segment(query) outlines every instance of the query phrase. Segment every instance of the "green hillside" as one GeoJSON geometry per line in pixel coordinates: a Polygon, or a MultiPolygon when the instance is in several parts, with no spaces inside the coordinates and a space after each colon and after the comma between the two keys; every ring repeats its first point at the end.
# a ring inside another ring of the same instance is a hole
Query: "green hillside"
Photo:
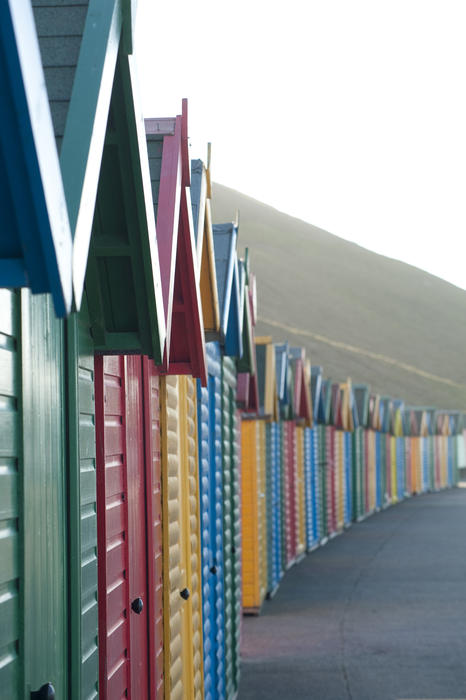
{"type": "MultiPolygon", "coordinates": [[[[466,410],[466,292],[412,266],[378,255],[226,187],[215,183],[212,201],[214,223],[233,220],[237,208],[240,212],[239,249],[250,246],[252,268],[258,279],[258,334],[270,335],[277,341],[289,339],[291,343],[305,346],[313,364],[322,364],[326,376],[339,381],[351,377],[354,382],[368,382],[374,391],[405,399],[408,403],[466,410]]],[[[462,253],[452,250],[452,256],[462,253]]]]}

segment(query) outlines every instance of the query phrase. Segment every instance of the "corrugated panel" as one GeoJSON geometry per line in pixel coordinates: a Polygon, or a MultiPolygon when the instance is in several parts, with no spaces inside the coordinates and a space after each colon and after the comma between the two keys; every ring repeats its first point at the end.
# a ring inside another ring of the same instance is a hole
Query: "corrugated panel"
{"type": "Polygon", "coordinates": [[[392,460],[391,453],[392,445],[391,434],[385,434],[385,449],[386,471],[386,492],[385,496],[386,504],[388,505],[392,503],[392,497],[393,493],[392,484],[392,460]]]}
{"type": "Polygon", "coordinates": [[[353,498],[352,487],[352,464],[353,460],[352,451],[352,433],[348,431],[345,431],[344,436],[344,443],[345,449],[344,458],[345,480],[345,506],[344,523],[347,527],[351,523],[352,517],[352,502],[353,498]]]}
{"type": "Polygon", "coordinates": [[[304,439],[304,428],[300,426],[296,426],[296,450],[297,472],[296,471],[297,480],[297,557],[303,556],[306,550],[306,508],[305,485],[305,462],[304,439]]]}
{"type": "Polygon", "coordinates": [[[211,511],[211,490],[215,487],[211,482],[210,472],[209,425],[209,391],[207,387],[202,387],[199,379],[197,383],[198,399],[198,434],[200,485],[201,531],[201,543],[203,623],[204,659],[204,687],[206,700],[210,700],[216,696],[215,681],[216,672],[215,649],[215,601],[214,582],[211,571],[213,564],[213,554],[211,537],[212,523],[214,515],[211,511]]]}
{"type": "Polygon", "coordinates": [[[236,370],[234,360],[229,357],[222,357],[222,437],[223,459],[223,506],[225,613],[225,698],[233,698],[237,693],[239,681],[239,652],[242,590],[241,581],[241,528],[242,516],[240,506],[239,446],[241,439],[240,423],[236,415],[236,370]]]}
{"type": "Polygon", "coordinates": [[[283,574],[282,545],[281,538],[282,528],[281,515],[282,493],[282,475],[281,452],[281,431],[279,422],[271,424],[271,431],[273,438],[272,449],[274,453],[273,465],[274,473],[274,483],[272,507],[273,511],[273,553],[276,585],[280,580],[283,574]]]}
{"type": "Polygon", "coordinates": [[[280,510],[279,487],[279,474],[277,462],[279,458],[279,452],[277,443],[279,426],[275,423],[267,423],[265,427],[266,433],[266,499],[267,521],[267,592],[272,593],[278,584],[280,576],[281,560],[279,545],[280,539],[280,510]]]}
{"type": "Polygon", "coordinates": [[[266,429],[264,421],[257,421],[257,454],[258,476],[258,488],[259,550],[260,588],[261,603],[263,601],[267,592],[267,524],[266,491],[266,448],[265,441],[266,429]]]}
{"type": "Polygon", "coordinates": [[[335,534],[337,527],[336,502],[336,486],[335,453],[335,429],[331,426],[326,426],[325,440],[326,442],[327,469],[326,488],[327,514],[327,524],[329,536],[335,534]]]}
{"type": "Polygon", "coordinates": [[[368,440],[368,462],[367,466],[369,483],[369,513],[374,512],[376,505],[376,435],[374,430],[367,430],[368,440]]]}
{"type": "Polygon", "coordinates": [[[65,434],[64,417],[64,324],[56,319],[49,295],[32,296],[25,289],[21,294],[22,399],[23,417],[23,487],[24,579],[23,591],[24,617],[24,666],[25,680],[34,691],[49,681],[53,683],[58,697],[67,697],[68,644],[67,639],[67,539],[66,522],[67,518],[65,434]],[[44,506],[48,515],[44,519],[44,506]]]}
{"type": "Polygon", "coordinates": [[[390,444],[390,459],[391,481],[391,503],[398,503],[398,495],[397,472],[397,438],[394,436],[389,436],[390,444]]]}
{"type": "Polygon", "coordinates": [[[70,617],[71,635],[71,686],[75,697],[95,698],[98,694],[99,661],[97,639],[98,630],[97,581],[97,528],[95,415],[94,392],[94,349],[90,329],[86,296],[84,295],[80,314],[75,314],[67,321],[68,355],[68,428],[70,453],[70,563],[71,595],[76,604],[70,617]]]}
{"type": "Polygon", "coordinates": [[[352,516],[355,521],[360,519],[363,515],[365,511],[364,498],[364,448],[364,429],[361,427],[357,427],[352,434],[353,468],[353,503],[352,516]]]}
{"type": "Polygon", "coordinates": [[[313,534],[314,544],[317,545],[323,536],[322,531],[322,503],[321,484],[320,467],[319,444],[319,429],[315,426],[311,430],[311,468],[312,490],[312,500],[313,534]]]}
{"type": "Polygon", "coordinates": [[[429,466],[429,486],[430,490],[435,490],[436,486],[435,485],[435,439],[433,435],[429,435],[427,438],[428,444],[429,466]]]}
{"type": "Polygon", "coordinates": [[[165,696],[171,700],[182,700],[186,697],[183,686],[182,629],[183,625],[182,614],[183,601],[179,592],[185,588],[185,572],[183,568],[181,545],[181,464],[179,424],[178,376],[170,376],[160,378],[161,418],[162,490],[163,516],[162,527],[163,537],[164,623],[164,674],[165,696]]]}
{"type": "Polygon", "coordinates": [[[304,431],[304,479],[305,501],[306,551],[311,551],[314,546],[313,508],[314,484],[313,480],[312,457],[312,429],[307,427],[304,431]]]}
{"type": "Polygon", "coordinates": [[[64,375],[64,326],[55,316],[50,297],[45,295],[30,296],[29,291],[15,292],[0,289],[0,598],[0,682],[3,696],[10,698],[24,698],[26,688],[35,690],[48,681],[52,682],[60,698],[67,695],[68,644],[67,615],[66,497],[65,484],[64,411],[63,379],[64,375]],[[23,598],[19,606],[19,591],[23,598]],[[48,515],[44,519],[44,506],[48,515]]]}
{"type": "Polygon", "coordinates": [[[181,486],[182,504],[182,540],[184,549],[185,581],[190,594],[188,600],[184,602],[182,639],[183,643],[183,681],[185,697],[201,700],[204,694],[203,681],[202,595],[200,527],[199,482],[196,411],[196,383],[192,377],[183,376],[178,379],[179,389],[180,425],[181,486]]]}
{"type": "Polygon", "coordinates": [[[147,537],[148,545],[149,617],[149,656],[150,678],[150,698],[157,700],[162,700],[164,693],[163,642],[163,574],[162,519],[162,478],[161,455],[160,394],[160,382],[154,362],[145,356],[143,360],[144,384],[144,407],[146,458],[147,519],[148,527],[147,537]]]}
{"type": "Polygon", "coordinates": [[[286,521],[285,525],[286,535],[286,567],[288,568],[295,562],[296,558],[298,536],[297,505],[297,475],[296,446],[295,425],[294,421],[284,421],[284,428],[285,472],[285,515],[286,521]]]}
{"type": "Polygon", "coordinates": [[[319,459],[318,463],[319,479],[321,502],[321,506],[320,510],[321,516],[320,530],[321,532],[321,539],[325,539],[329,533],[328,510],[327,485],[328,476],[327,475],[328,471],[327,456],[327,433],[325,425],[318,425],[318,441],[319,459]]]}
{"type": "Polygon", "coordinates": [[[217,344],[210,343],[206,345],[208,363],[208,387],[204,388],[197,381],[198,403],[198,428],[200,483],[203,602],[204,664],[204,689],[205,699],[224,697],[225,685],[224,650],[225,645],[224,630],[223,512],[222,444],[221,439],[221,374],[219,350],[217,344]]]}
{"type": "Polygon", "coordinates": [[[18,409],[20,394],[20,297],[18,292],[0,289],[0,489],[0,598],[0,618],[2,622],[0,629],[0,685],[5,698],[18,698],[23,696],[22,685],[21,660],[19,656],[21,629],[19,590],[21,583],[19,551],[21,545],[19,532],[20,516],[20,489],[21,419],[18,409]]]}
{"type": "Polygon", "coordinates": [[[375,505],[376,509],[380,509],[382,506],[382,447],[381,442],[382,434],[378,430],[375,434],[375,501],[375,505]]]}
{"type": "Polygon", "coordinates": [[[100,666],[99,690],[101,697],[110,699],[127,695],[130,688],[130,636],[128,606],[130,593],[128,572],[129,560],[126,433],[125,388],[125,359],[121,356],[95,358],[96,433],[97,443],[97,492],[99,548],[98,553],[99,587],[99,644],[100,666]]]}
{"type": "Polygon", "coordinates": [[[411,437],[407,436],[404,438],[405,444],[405,495],[408,496],[412,494],[412,458],[411,441],[411,437]]]}
{"type": "Polygon", "coordinates": [[[404,498],[406,489],[405,484],[405,438],[400,436],[396,438],[396,444],[397,480],[397,494],[398,502],[404,498]]]}
{"type": "Polygon", "coordinates": [[[241,447],[242,453],[242,553],[243,591],[243,608],[258,613],[261,605],[260,537],[259,510],[259,492],[258,445],[258,422],[251,420],[244,420],[241,427],[242,439],[241,447]]]}
{"type": "Polygon", "coordinates": [[[344,468],[344,440],[343,431],[339,430],[335,430],[334,435],[334,453],[335,475],[335,493],[336,515],[336,527],[337,531],[342,532],[344,525],[344,513],[345,491],[344,468]]]}

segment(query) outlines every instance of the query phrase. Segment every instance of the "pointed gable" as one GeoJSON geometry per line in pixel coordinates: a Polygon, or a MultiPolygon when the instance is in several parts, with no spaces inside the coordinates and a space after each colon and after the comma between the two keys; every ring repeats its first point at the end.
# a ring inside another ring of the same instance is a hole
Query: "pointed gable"
{"type": "Polygon", "coordinates": [[[72,240],[51,115],[33,14],[29,3],[6,0],[0,4],[0,91],[2,96],[0,142],[0,209],[2,217],[2,233],[0,237],[0,287],[30,287],[33,293],[49,292],[52,296],[56,314],[63,317],[70,311],[72,299],[72,240]]]}
{"type": "Polygon", "coordinates": [[[190,374],[201,379],[202,384],[206,385],[207,377],[204,332],[201,300],[198,279],[198,267],[190,195],[190,175],[187,128],[187,101],[183,100],[182,114],[172,119],[145,119],[146,135],[148,149],[154,211],[156,218],[157,239],[160,262],[163,305],[167,334],[164,356],[161,371],[166,374],[190,374]]]}
{"type": "Polygon", "coordinates": [[[308,426],[312,423],[311,409],[311,403],[309,385],[307,380],[305,352],[303,348],[293,347],[290,350],[290,358],[293,380],[292,384],[293,396],[293,416],[298,419],[303,419],[308,426]]]}
{"type": "Polygon", "coordinates": [[[323,370],[321,366],[311,366],[311,397],[313,412],[314,421],[318,422],[319,411],[321,398],[321,390],[323,370]]]}
{"type": "Polygon", "coordinates": [[[256,347],[257,377],[259,400],[259,413],[270,418],[272,420],[276,422],[279,418],[277,388],[275,358],[275,351],[271,337],[258,337],[255,339],[256,347]]]}
{"type": "Polygon", "coordinates": [[[220,341],[224,348],[224,353],[229,356],[238,358],[242,356],[243,351],[241,330],[242,308],[240,300],[240,289],[237,254],[237,244],[238,230],[234,223],[213,224],[213,235],[220,322],[220,341]]]}
{"type": "Polygon", "coordinates": [[[191,200],[193,216],[193,223],[197,257],[199,268],[199,277],[205,336],[207,341],[220,339],[220,322],[213,236],[211,206],[210,144],[209,145],[209,153],[207,169],[201,160],[191,160],[191,200]]]}
{"type": "Polygon", "coordinates": [[[141,109],[136,100],[132,64],[128,57],[120,56],[115,72],[100,172],[85,283],[92,331],[96,350],[101,352],[138,353],[150,356],[159,364],[162,360],[162,354],[165,341],[165,330],[160,283],[160,272],[150,186],[149,169],[141,109]]]}
{"type": "Polygon", "coordinates": [[[369,386],[364,384],[357,384],[353,386],[353,390],[357,407],[359,423],[362,427],[369,427],[369,386]]]}

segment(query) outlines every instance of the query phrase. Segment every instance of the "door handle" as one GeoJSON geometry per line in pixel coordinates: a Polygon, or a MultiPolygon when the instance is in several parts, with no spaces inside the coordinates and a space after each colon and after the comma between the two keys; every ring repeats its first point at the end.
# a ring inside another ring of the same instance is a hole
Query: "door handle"
{"type": "Polygon", "coordinates": [[[188,600],[188,599],[190,596],[190,592],[188,588],[185,588],[180,591],[180,595],[184,600],[188,600]]]}
{"type": "Polygon", "coordinates": [[[139,615],[142,611],[144,606],[142,598],[138,597],[139,598],[134,599],[132,603],[131,602],[131,607],[134,612],[139,615]]]}
{"type": "Polygon", "coordinates": [[[30,696],[32,700],[55,700],[55,691],[54,686],[50,683],[45,683],[40,689],[36,691],[31,691],[30,696]]]}

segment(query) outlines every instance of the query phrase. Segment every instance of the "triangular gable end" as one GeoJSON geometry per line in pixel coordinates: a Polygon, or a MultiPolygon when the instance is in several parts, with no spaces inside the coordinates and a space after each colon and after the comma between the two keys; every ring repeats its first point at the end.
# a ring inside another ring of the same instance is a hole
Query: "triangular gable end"
{"type": "Polygon", "coordinates": [[[240,291],[236,247],[238,231],[232,222],[225,224],[217,224],[213,226],[213,236],[218,298],[219,302],[220,330],[220,341],[224,348],[224,354],[233,357],[241,357],[243,351],[241,335],[241,313],[242,309],[239,299],[240,291]]]}
{"type": "Polygon", "coordinates": [[[156,363],[162,362],[162,351],[165,341],[165,327],[160,286],[160,273],[150,188],[149,169],[141,114],[134,101],[132,65],[128,57],[120,55],[115,73],[105,144],[103,152],[86,277],[86,286],[92,331],[96,350],[100,352],[138,353],[153,357],[156,363]]]}
{"type": "Polygon", "coordinates": [[[217,286],[210,200],[210,183],[209,163],[207,170],[201,160],[192,160],[191,165],[191,199],[193,215],[194,233],[196,244],[197,259],[199,266],[199,276],[205,336],[207,341],[220,340],[220,327],[219,304],[217,286]]]}
{"type": "Polygon", "coordinates": [[[71,310],[72,296],[72,240],[50,109],[34,19],[30,4],[13,0],[0,3],[0,89],[2,96],[2,128],[0,132],[0,205],[3,233],[0,237],[0,287],[30,287],[33,293],[51,292],[57,316],[63,317],[71,310]]]}

